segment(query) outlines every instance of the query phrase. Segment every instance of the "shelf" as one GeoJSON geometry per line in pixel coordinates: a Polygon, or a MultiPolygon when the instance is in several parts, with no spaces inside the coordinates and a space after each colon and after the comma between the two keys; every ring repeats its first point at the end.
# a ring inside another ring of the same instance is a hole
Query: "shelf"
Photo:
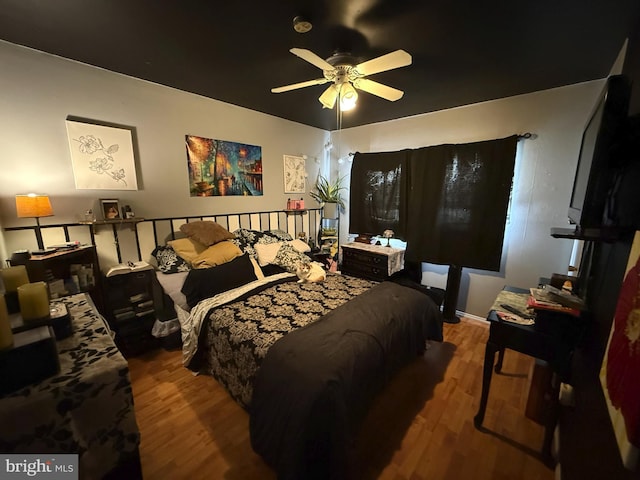
{"type": "Polygon", "coordinates": [[[284,211],[287,215],[294,214],[303,214],[307,212],[307,210],[305,209],[285,209],[284,211]]]}
{"type": "Polygon", "coordinates": [[[572,227],[566,228],[551,228],[550,235],[555,238],[561,238],[591,241],[614,242],[622,238],[626,232],[625,230],[613,227],[603,227],[583,228],[576,226],[572,227]]]}
{"type": "Polygon", "coordinates": [[[101,220],[85,221],[80,221],[77,223],[84,225],[90,225],[95,234],[95,227],[101,225],[128,225],[132,230],[136,224],[145,221],[145,219],[140,217],[128,219],[101,220]]]}

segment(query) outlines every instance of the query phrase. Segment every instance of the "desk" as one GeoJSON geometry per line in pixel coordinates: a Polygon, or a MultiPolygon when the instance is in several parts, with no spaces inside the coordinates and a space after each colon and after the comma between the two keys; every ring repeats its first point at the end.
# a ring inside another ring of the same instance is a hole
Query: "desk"
{"type": "MultiPolygon", "coordinates": [[[[496,374],[501,372],[505,349],[511,349],[547,362],[554,373],[552,411],[548,416],[542,450],[543,455],[550,459],[551,443],[558,413],[558,396],[561,381],[567,384],[570,380],[571,362],[572,354],[579,341],[584,330],[584,320],[564,313],[537,311],[535,325],[521,325],[501,320],[493,308],[486,319],[490,322],[490,330],[485,352],[481,400],[478,412],[474,419],[475,428],[481,428],[485,414],[495,357],[495,353],[500,352],[495,368],[496,374]]],[[[495,301],[494,306],[514,300],[526,303],[529,294],[527,290],[506,286],[495,301]]],[[[521,302],[517,307],[522,308],[521,302]]]]}
{"type": "Polygon", "coordinates": [[[57,342],[60,367],[59,374],[0,397],[0,453],[79,453],[80,478],[99,479],[115,468],[129,461],[136,461],[140,436],[135,417],[132,393],[127,363],[116,347],[102,319],[97,313],[89,295],[82,293],[59,299],[66,304],[72,317],[74,335],[57,342]]]}

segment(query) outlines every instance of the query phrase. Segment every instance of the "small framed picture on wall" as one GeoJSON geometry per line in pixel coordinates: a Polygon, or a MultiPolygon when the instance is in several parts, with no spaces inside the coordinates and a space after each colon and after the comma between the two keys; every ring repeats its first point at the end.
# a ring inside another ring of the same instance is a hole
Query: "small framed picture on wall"
{"type": "Polygon", "coordinates": [[[103,215],[103,219],[108,220],[121,219],[118,199],[100,199],[101,209],[103,215]]]}

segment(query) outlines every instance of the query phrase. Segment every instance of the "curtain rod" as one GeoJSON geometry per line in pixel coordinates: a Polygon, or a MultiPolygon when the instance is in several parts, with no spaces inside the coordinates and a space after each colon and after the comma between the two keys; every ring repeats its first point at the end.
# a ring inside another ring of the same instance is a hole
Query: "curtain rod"
{"type": "MultiPolygon", "coordinates": [[[[522,134],[518,134],[517,137],[518,140],[525,139],[533,139],[537,138],[537,135],[529,132],[526,132],[522,134]]],[[[354,156],[355,154],[354,152],[350,152],[349,151],[348,156],[354,156]]]]}
{"type": "Polygon", "coordinates": [[[523,139],[533,139],[537,138],[537,135],[529,132],[525,132],[527,133],[517,135],[517,138],[518,140],[523,139]]]}

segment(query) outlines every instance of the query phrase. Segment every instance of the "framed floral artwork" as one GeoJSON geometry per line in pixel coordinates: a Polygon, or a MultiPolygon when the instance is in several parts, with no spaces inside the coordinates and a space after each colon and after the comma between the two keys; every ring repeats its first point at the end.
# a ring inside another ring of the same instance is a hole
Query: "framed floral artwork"
{"type": "Polygon", "coordinates": [[[114,127],[78,121],[67,119],[66,123],[70,153],[73,169],[76,189],[138,190],[135,166],[135,162],[131,129],[114,127]]]}
{"type": "Polygon", "coordinates": [[[284,193],[305,193],[306,174],[305,161],[304,157],[284,155],[284,193]]]}

